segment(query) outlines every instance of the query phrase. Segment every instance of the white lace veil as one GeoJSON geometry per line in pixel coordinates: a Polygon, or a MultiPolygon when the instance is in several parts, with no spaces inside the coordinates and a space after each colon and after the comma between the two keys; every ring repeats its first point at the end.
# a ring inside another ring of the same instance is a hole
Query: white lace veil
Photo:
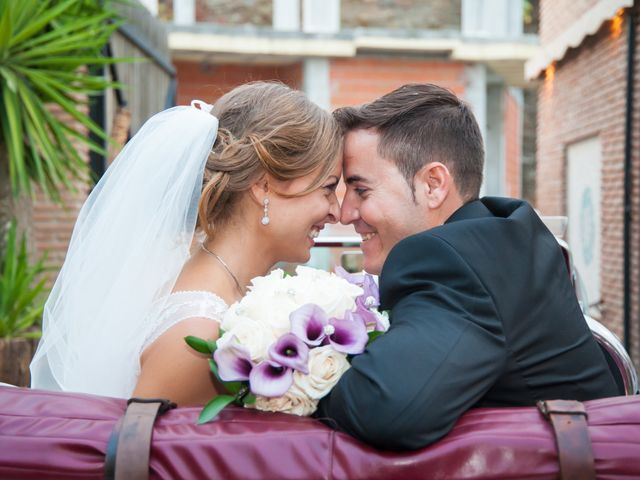
{"type": "Polygon", "coordinates": [[[194,231],[205,163],[217,134],[218,120],[209,113],[212,107],[196,100],[191,107],[175,107],[152,116],[128,143],[89,196],[78,217],[64,264],[45,306],[43,321],[43,335],[31,365],[32,388],[92,393],[107,396],[128,397],[134,387],[141,345],[146,334],[145,318],[154,302],[170,293],[181,268],[188,257],[194,231]]]}

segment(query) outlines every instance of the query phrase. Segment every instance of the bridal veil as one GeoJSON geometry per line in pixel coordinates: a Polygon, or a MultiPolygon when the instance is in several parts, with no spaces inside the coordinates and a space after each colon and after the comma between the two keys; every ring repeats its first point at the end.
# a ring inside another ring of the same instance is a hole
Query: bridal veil
{"type": "Polygon", "coordinates": [[[196,223],[204,166],[217,134],[218,122],[206,104],[195,102],[192,106],[174,107],[150,118],[126,146],[91,193],[81,210],[74,229],[66,259],[45,306],[43,321],[43,335],[31,365],[32,388],[92,393],[107,396],[128,397],[135,386],[141,345],[147,335],[145,319],[152,306],[169,294],[184,263],[188,257],[196,223]]]}

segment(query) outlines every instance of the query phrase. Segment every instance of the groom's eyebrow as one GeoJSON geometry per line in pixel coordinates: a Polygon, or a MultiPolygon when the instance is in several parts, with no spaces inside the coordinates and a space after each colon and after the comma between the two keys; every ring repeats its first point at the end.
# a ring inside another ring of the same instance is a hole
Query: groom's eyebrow
{"type": "Polygon", "coordinates": [[[359,175],[352,175],[348,177],[347,177],[345,181],[346,185],[350,185],[354,183],[370,183],[367,179],[359,175]]]}

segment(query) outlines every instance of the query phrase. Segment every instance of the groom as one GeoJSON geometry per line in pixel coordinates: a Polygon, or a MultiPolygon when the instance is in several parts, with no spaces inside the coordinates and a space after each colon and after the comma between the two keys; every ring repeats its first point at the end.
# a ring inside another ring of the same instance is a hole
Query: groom
{"type": "Polygon", "coordinates": [[[404,86],[366,105],[339,109],[334,114],[345,132],[344,173],[347,189],[341,213],[341,223],[352,224],[361,236],[366,271],[380,275],[380,309],[390,311],[391,328],[358,356],[330,394],[320,402],[318,417],[332,419],[341,430],[382,449],[416,449],[430,444],[445,435],[464,412],[473,407],[529,406],[546,399],[586,400],[618,394],[617,386],[579,308],[559,245],[527,202],[504,198],[478,198],[482,179],[484,152],[480,131],[471,110],[450,91],[428,83],[404,86]]]}

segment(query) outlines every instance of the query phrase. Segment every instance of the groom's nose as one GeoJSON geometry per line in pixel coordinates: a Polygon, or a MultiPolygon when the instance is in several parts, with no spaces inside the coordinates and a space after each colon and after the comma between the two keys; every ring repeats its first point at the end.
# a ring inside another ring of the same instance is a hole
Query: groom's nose
{"type": "Polygon", "coordinates": [[[340,222],[345,225],[349,225],[355,221],[359,218],[359,213],[357,207],[355,203],[351,198],[350,192],[347,192],[342,203],[340,211],[340,222]]]}

